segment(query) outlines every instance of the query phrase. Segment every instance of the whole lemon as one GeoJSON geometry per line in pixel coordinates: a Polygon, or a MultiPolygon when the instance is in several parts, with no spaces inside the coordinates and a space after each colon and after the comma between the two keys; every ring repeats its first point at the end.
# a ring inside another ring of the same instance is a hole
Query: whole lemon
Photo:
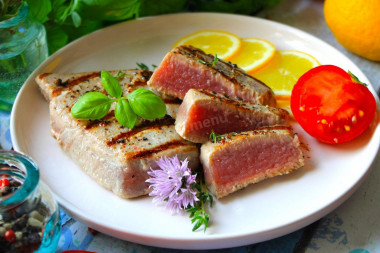
{"type": "Polygon", "coordinates": [[[380,61],[380,0],[325,0],[324,7],[324,14],[327,25],[328,25],[338,42],[347,49],[352,52],[370,60],[376,61],[380,61]]]}

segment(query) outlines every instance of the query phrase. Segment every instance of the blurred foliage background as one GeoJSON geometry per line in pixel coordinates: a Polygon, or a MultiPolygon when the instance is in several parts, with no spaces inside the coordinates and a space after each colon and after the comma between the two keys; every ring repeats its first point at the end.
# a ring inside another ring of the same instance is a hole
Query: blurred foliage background
{"type": "Polygon", "coordinates": [[[62,47],[71,41],[98,29],[120,22],[146,16],[184,12],[212,12],[233,13],[247,15],[254,15],[263,9],[271,7],[283,0],[0,0],[0,20],[8,18],[13,15],[17,14],[18,7],[27,2],[31,16],[45,25],[47,32],[48,45],[50,54],[62,47]]]}

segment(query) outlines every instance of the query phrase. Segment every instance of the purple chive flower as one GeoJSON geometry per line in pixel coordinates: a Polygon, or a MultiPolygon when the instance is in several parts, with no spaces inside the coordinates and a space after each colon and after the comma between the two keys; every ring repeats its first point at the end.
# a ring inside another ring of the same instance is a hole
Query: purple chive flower
{"type": "Polygon", "coordinates": [[[199,200],[196,196],[196,192],[191,187],[194,182],[195,184],[196,175],[192,175],[191,171],[188,167],[188,163],[187,159],[181,162],[179,161],[177,155],[172,158],[162,157],[156,162],[159,167],[157,170],[150,169],[147,174],[152,177],[145,181],[151,184],[148,188],[153,188],[149,195],[154,196],[153,201],[154,203],[167,201],[166,207],[170,209],[172,213],[178,213],[182,209],[187,208],[189,205],[194,207],[194,202],[199,200]]]}

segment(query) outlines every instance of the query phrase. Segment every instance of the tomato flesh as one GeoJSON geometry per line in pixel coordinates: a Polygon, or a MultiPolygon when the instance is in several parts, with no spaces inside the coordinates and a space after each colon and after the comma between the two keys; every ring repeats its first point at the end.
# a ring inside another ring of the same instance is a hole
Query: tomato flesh
{"type": "Polygon", "coordinates": [[[341,68],[331,65],[323,65],[312,69],[304,74],[295,85],[292,91],[291,98],[291,109],[295,118],[305,131],[322,142],[331,143],[341,143],[349,141],[355,138],[364,132],[372,121],[376,111],[376,101],[374,97],[367,87],[353,80],[351,76],[341,68]]]}

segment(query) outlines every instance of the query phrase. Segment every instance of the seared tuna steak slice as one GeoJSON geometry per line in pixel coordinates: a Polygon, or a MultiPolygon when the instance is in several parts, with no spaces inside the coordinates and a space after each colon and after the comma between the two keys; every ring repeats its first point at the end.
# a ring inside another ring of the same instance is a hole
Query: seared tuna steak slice
{"type": "Polygon", "coordinates": [[[265,126],[284,124],[287,122],[288,112],[282,109],[245,102],[231,98],[226,95],[221,95],[210,91],[190,89],[186,94],[178,112],[175,124],[176,131],[182,137],[187,140],[198,143],[202,143],[207,142],[212,131],[218,134],[223,134],[233,132],[238,132],[252,130],[265,126]]]}
{"type": "Polygon", "coordinates": [[[272,106],[276,104],[274,94],[270,88],[260,81],[257,80],[235,65],[219,59],[213,64],[214,56],[205,53],[201,50],[190,46],[180,46],[175,48],[166,55],[160,65],[154,72],[148,83],[148,85],[166,94],[178,97],[182,99],[190,88],[208,90],[227,95],[254,103],[272,106]]]}
{"type": "MultiPolygon", "coordinates": [[[[79,120],[72,117],[70,109],[80,96],[87,92],[94,91],[104,92],[100,79],[100,72],[90,72],[92,73],[66,74],[41,74],[36,79],[44,95],[50,103],[51,134],[57,139],[59,144],[80,167],[99,184],[123,198],[131,198],[146,194],[150,191],[145,181],[149,177],[147,173],[150,167],[157,168],[156,161],[163,156],[171,157],[175,155],[182,160],[188,158],[190,168],[197,169],[199,164],[199,151],[196,145],[182,139],[175,131],[173,118],[169,116],[152,121],[140,120],[132,130],[118,124],[112,109],[102,120],[79,120]]],[[[149,72],[136,70],[127,70],[124,77],[120,81],[123,87],[123,96],[139,87],[146,86],[146,82],[150,76],[149,72]]],[[[110,71],[114,76],[117,72],[110,71]]]]}
{"type": "Polygon", "coordinates": [[[259,182],[267,178],[290,173],[304,165],[303,155],[297,135],[293,135],[290,128],[285,126],[274,126],[256,130],[237,133],[231,133],[217,138],[217,143],[209,142],[201,146],[201,162],[203,166],[206,182],[212,194],[218,198],[220,198],[245,187],[250,184],[259,182]]]}

